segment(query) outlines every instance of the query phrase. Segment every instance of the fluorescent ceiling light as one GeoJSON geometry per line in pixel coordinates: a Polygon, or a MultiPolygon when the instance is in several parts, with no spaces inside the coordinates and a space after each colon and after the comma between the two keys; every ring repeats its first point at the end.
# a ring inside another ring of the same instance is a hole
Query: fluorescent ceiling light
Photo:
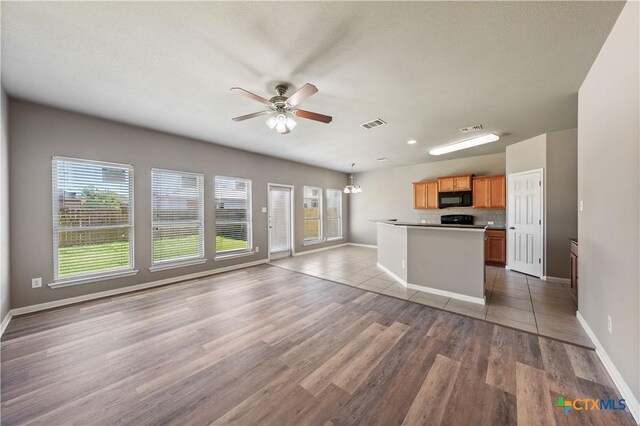
{"type": "Polygon", "coordinates": [[[433,149],[429,151],[429,154],[434,155],[441,155],[477,146],[493,142],[499,140],[499,136],[495,134],[489,134],[470,139],[439,147],[433,149]]]}
{"type": "Polygon", "coordinates": [[[415,140],[408,140],[407,143],[408,144],[412,145],[417,143],[417,141],[415,140]]]}

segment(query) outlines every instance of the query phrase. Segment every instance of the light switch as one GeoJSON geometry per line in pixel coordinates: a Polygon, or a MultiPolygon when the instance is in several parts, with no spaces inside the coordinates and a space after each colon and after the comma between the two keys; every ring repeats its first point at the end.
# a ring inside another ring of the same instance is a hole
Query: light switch
{"type": "Polygon", "coordinates": [[[267,208],[266,207],[262,207],[262,213],[266,213],[267,212],[267,208]]]}

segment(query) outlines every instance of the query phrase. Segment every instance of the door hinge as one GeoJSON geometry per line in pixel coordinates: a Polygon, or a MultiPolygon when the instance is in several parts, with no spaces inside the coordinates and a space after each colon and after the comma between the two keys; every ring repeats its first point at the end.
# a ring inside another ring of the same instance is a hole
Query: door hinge
{"type": "Polygon", "coordinates": [[[541,181],[539,181],[539,186],[541,186],[541,181]]]}
{"type": "Polygon", "coordinates": [[[541,225],[541,220],[539,220],[539,225],[541,225]]]}
{"type": "Polygon", "coordinates": [[[539,264],[541,264],[541,259],[539,257],[539,264]]]}

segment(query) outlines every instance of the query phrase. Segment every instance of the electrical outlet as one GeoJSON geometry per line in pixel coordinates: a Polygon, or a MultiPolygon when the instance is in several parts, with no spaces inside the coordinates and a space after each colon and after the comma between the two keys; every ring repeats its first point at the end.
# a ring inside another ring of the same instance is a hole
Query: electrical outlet
{"type": "Polygon", "coordinates": [[[494,225],[494,221],[488,221],[488,225],[494,225]]]}
{"type": "Polygon", "coordinates": [[[402,267],[404,270],[405,266],[405,261],[403,258],[402,263],[402,267]]]}
{"type": "Polygon", "coordinates": [[[38,288],[42,287],[42,278],[36,278],[32,279],[32,288],[38,288]]]}
{"type": "Polygon", "coordinates": [[[260,251],[260,249],[257,245],[255,248],[255,251],[256,253],[260,251]]]}
{"type": "Polygon", "coordinates": [[[612,333],[612,319],[609,315],[607,316],[608,320],[608,329],[609,333],[612,333]]]}
{"type": "Polygon", "coordinates": [[[583,200],[580,200],[579,203],[579,211],[581,211],[582,213],[583,209],[583,200]]]}
{"type": "Polygon", "coordinates": [[[422,218],[421,223],[426,224],[427,222],[427,221],[423,219],[422,218]]]}
{"type": "Polygon", "coordinates": [[[262,207],[262,213],[266,213],[267,211],[267,207],[262,207]]]}

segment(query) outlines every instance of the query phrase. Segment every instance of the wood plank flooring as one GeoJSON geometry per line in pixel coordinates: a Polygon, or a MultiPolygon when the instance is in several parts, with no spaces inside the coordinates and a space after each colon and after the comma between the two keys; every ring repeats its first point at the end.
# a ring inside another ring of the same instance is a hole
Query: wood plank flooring
{"type": "Polygon", "coordinates": [[[399,424],[488,425],[507,424],[634,424],[629,412],[603,411],[562,413],[552,405],[560,394],[568,399],[617,397],[610,379],[592,350],[400,299],[265,265],[197,280],[13,318],[1,342],[1,424],[29,424],[182,424],[295,425],[399,424]]]}

